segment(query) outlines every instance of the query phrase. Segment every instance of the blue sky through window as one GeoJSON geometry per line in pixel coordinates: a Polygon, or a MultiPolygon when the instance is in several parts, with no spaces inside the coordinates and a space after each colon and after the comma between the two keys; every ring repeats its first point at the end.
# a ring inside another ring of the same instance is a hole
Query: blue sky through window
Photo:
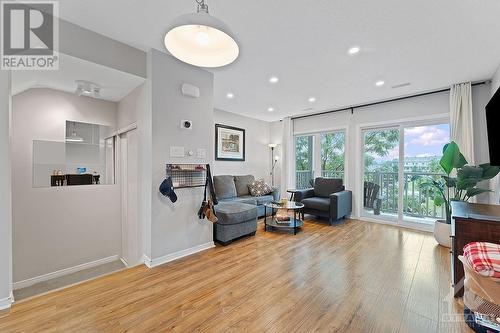
{"type": "MultiPolygon", "coordinates": [[[[442,156],[442,149],[444,145],[450,141],[450,133],[449,124],[440,124],[438,125],[434,125],[410,127],[404,129],[404,137],[405,157],[421,157],[442,156]]],[[[399,145],[395,145],[397,146],[390,150],[387,155],[382,157],[372,153],[369,154],[374,158],[376,163],[380,163],[387,161],[397,160],[399,157],[399,145]]]]}

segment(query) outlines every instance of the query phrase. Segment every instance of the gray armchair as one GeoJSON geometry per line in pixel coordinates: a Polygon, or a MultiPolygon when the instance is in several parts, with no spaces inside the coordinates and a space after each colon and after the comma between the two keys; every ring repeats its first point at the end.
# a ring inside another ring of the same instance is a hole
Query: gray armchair
{"type": "Polygon", "coordinates": [[[330,224],[351,214],[352,208],[352,192],[348,190],[342,185],[342,179],[332,179],[319,177],[314,180],[314,188],[297,191],[295,194],[295,201],[303,203],[304,207],[301,212],[304,214],[309,214],[328,218],[330,224]]]}

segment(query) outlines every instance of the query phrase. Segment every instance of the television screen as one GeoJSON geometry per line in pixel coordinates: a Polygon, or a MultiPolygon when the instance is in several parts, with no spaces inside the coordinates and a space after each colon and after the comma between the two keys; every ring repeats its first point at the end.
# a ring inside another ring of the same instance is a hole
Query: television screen
{"type": "Polygon", "coordinates": [[[498,89],[486,107],[486,113],[487,127],[489,147],[490,159],[490,164],[494,166],[500,166],[500,113],[500,89],[498,89]]]}

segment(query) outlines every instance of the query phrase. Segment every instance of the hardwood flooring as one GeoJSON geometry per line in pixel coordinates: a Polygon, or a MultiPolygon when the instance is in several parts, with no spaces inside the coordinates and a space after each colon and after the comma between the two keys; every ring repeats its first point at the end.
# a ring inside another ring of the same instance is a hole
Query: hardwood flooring
{"type": "Polygon", "coordinates": [[[116,273],[61,290],[14,304],[10,312],[0,314],[0,332],[274,332],[471,332],[462,320],[463,305],[451,296],[449,250],[437,246],[432,235],[390,226],[354,220],[349,220],[331,227],[314,221],[306,221],[303,231],[295,235],[270,232],[264,232],[261,223],[256,236],[240,240],[226,247],[218,247],[151,269],[141,266],[116,273]]]}
{"type": "Polygon", "coordinates": [[[52,291],[70,286],[79,283],[112,273],[126,268],[122,261],[119,260],[86,269],[73,273],[38,283],[31,286],[16,290],[13,291],[14,297],[16,301],[20,301],[26,299],[52,291]]]}

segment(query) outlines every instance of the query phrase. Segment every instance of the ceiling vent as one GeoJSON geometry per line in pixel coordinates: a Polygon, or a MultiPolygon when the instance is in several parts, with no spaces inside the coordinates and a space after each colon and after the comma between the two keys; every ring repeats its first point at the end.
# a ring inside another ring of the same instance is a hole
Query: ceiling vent
{"type": "Polygon", "coordinates": [[[100,93],[101,87],[98,85],[92,82],[84,80],[77,80],[75,82],[77,86],[75,93],[79,96],[84,96],[93,97],[95,98],[100,97],[100,93]]]}

